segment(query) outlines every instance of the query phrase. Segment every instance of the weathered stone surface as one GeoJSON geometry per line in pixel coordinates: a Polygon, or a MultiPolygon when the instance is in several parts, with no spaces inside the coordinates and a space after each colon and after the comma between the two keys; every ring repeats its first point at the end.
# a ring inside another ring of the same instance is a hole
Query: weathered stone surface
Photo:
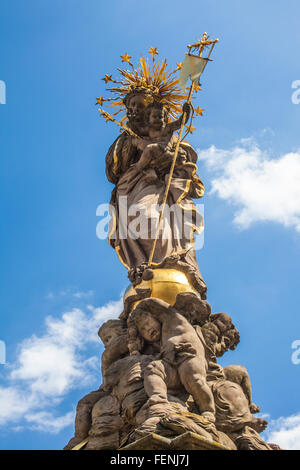
{"type": "Polygon", "coordinates": [[[222,313],[210,314],[210,307],[195,299],[193,292],[189,297],[185,292],[183,300],[181,293],[173,307],[160,299],[146,298],[129,314],[126,328],[122,322],[122,329],[118,336],[114,336],[119,323],[110,321],[101,328],[105,335],[105,357],[117,358],[103,369],[103,386],[80,401],[77,410],[77,432],[66,448],[77,446],[88,437],[88,441],[83,448],[88,450],[140,448],[144,445],[151,449],[179,448],[186,449],[224,449],[273,450],[259,435],[268,424],[265,420],[253,416],[260,408],[252,402],[251,384],[246,368],[236,365],[223,368],[217,363],[217,356],[221,356],[229,349],[234,349],[239,341],[239,335],[229,315],[222,313]],[[122,347],[118,356],[115,345],[119,343],[122,347]],[[128,344],[124,346],[125,336],[128,344]]]}
{"type": "Polygon", "coordinates": [[[91,428],[89,431],[89,438],[85,450],[94,450],[117,449],[120,444],[120,435],[119,431],[123,427],[124,423],[120,415],[120,407],[118,399],[110,394],[108,394],[101,398],[94,406],[92,412],[92,421],[91,428]]]}
{"type": "Polygon", "coordinates": [[[171,439],[158,435],[154,433],[151,433],[146,436],[137,440],[134,442],[124,447],[121,447],[120,450],[169,450],[170,448],[171,439]]]}
{"type": "Polygon", "coordinates": [[[120,449],[125,451],[128,450],[233,450],[233,447],[227,447],[217,442],[209,440],[192,432],[187,432],[183,434],[172,439],[168,439],[159,435],[152,433],[145,437],[138,440],[133,443],[126,446],[120,449]]]}

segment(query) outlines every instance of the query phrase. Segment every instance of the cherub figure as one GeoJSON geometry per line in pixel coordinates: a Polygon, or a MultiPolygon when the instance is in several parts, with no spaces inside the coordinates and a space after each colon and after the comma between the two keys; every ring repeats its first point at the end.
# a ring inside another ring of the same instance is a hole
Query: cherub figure
{"type": "Polygon", "coordinates": [[[205,339],[208,368],[207,379],[211,387],[214,397],[216,408],[216,424],[218,428],[226,432],[235,432],[248,426],[260,434],[267,426],[267,421],[261,418],[255,418],[253,414],[258,413],[261,408],[252,402],[251,382],[246,368],[240,365],[230,365],[223,368],[216,362],[216,357],[220,357],[230,349],[234,350],[239,342],[240,338],[238,331],[235,327],[230,316],[224,313],[217,313],[210,315],[210,320],[203,325],[200,332],[198,327],[196,327],[197,333],[205,339]]]}
{"type": "MultiPolygon", "coordinates": [[[[186,122],[188,121],[191,109],[191,105],[187,102],[183,104],[183,112],[179,119],[171,122],[168,121],[168,113],[161,103],[157,102],[153,102],[147,106],[145,113],[146,126],[140,129],[141,134],[146,137],[140,138],[133,138],[132,144],[142,151],[142,154],[135,166],[136,172],[139,172],[145,169],[148,165],[150,166],[164,155],[164,159],[166,163],[170,162],[174,154],[171,150],[176,142],[176,137],[172,134],[181,127],[184,112],[186,116],[186,122]]],[[[181,159],[184,159],[182,151],[181,154],[181,159]]]]}
{"type": "Polygon", "coordinates": [[[127,332],[126,323],[121,320],[108,320],[99,328],[98,335],[104,344],[105,349],[102,355],[102,375],[105,383],[105,372],[108,367],[113,363],[128,353],[128,347],[127,332]]]}
{"type": "Polygon", "coordinates": [[[106,349],[104,351],[102,355],[102,368],[103,384],[99,389],[88,394],[79,401],[77,405],[75,423],[75,436],[70,440],[65,449],[71,449],[82,441],[87,438],[92,422],[92,409],[99,400],[106,399],[109,395],[104,386],[105,384],[105,373],[108,367],[119,358],[128,354],[128,346],[126,322],[119,320],[109,320],[100,327],[98,334],[103,343],[106,349]]]}
{"type": "MultiPolygon", "coordinates": [[[[168,402],[167,395],[168,389],[175,390],[183,386],[187,392],[191,394],[198,407],[202,417],[211,423],[215,422],[215,406],[212,392],[206,381],[207,364],[205,357],[205,349],[192,325],[185,318],[166,302],[155,298],[149,298],[142,301],[130,315],[129,320],[129,337],[134,325],[138,332],[146,342],[152,343],[160,342],[160,359],[151,362],[146,370],[144,377],[144,387],[149,399],[149,405],[159,403],[168,402]]],[[[134,337],[132,342],[128,344],[131,355],[137,353],[140,346],[134,337]]]]}

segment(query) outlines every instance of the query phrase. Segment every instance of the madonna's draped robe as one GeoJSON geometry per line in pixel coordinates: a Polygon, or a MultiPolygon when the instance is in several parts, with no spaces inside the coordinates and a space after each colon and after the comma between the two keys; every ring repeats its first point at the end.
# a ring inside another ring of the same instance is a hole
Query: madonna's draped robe
{"type": "MultiPolygon", "coordinates": [[[[106,173],[109,181],[115,184],[111,199],[112,215],[109,237],[109,242],[116,251],[120,260],[128,270],[133,270],[148,262],[154,240],[159,211],[159,206],[162,202],[168,178],[170,163],[164,161],[163,154],[159,164],[154,169],[148,168],[141,172],[137,173],[134,166],[142,153],[132,143],[132,137],[122,133],[109,149],[106,158],[106,173]]],[[[197,290],[205,297],[206,287],[199,270],[194,249],[194,233],[200,233],[203,228],[203,220],[192,199],[202,197],[204,193],[204,185],[196,173],[197,154],[188,142],[182,142],[179,149],[185,154],[184,161],[178,159],[174,172],[167,200],[165,212],[153,259],[153,266],[165,266],[169,265],[186,273],[197,290]]]]}

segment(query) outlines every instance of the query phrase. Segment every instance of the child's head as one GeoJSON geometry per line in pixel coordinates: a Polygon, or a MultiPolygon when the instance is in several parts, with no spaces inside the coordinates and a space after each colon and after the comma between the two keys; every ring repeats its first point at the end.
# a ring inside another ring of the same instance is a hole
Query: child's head
{"type": "Polygon", "coordinates": [[[112,340],[117,337],[121,335],[126,333],[126,325],[123,321],[119,320],[109,320],[103,324],[99,329],[98,334],[105,346],[106,347],[108,347],[112,340]]]}
{"type": "Polygon", "coordinates": [[[150,127],[151,127],[158,130],[163,128],[168,122],[168,114],[167,110],[163,107],[162,103],[157,102],[153,102],[147,106],[145,113],[145,117],[146,121],[150,127]]]}
{"type": "Polygon", "coordinates": [[[130,315],[132,321],[137,329],[139,334],[148,342],[151,343],[159,341],[161,334],[161,326],[159,321],[157,320],[147,311],[140,309],[137,307],[130,315]]]}
{"type": "Polygon", "coordinates": [[[218,313],[210,316],[210,320],[202,328],[202,330],[206,343],[214,350],[217,357],[221,357],[229,349],[235,349],[240,340],[239,332],[235,327],[230,316],[224,313],[218,313]]]}

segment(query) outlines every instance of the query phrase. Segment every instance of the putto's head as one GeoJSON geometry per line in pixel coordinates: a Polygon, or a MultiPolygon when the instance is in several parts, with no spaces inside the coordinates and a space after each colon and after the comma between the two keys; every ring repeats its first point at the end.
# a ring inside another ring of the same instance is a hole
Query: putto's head
{"type": "Polygon", "coordinates": [[[130,315],[130,320],[135,326],[138,332],[147,342],[152,343],[156,342],[160,340],[161,332],[161,325],[159,321],[151,315],[148,311],[141,309],[138,306],[130,315]]]}
{"type": "Polygon", "coordinates": [[[98,331],[98,335],[106,347],[108,347],[112,340],[117,337],[126,333],[127,331],[126,327],[126,323],[121,320],[109,320],[103,324],[99,329],[98,331]]]}
{"type": "Polygon", "coordinates": [[[218,313],[210,316],[210,320],[202,327],[202,331],[207,345],[211,347],[214,351],[216,356],[220,357],[226,352],[230,349],[233,350],[235,349],[240,340],[240,336],[238,331],[235,327],[230,316],[224,313],[218,313]]]}

